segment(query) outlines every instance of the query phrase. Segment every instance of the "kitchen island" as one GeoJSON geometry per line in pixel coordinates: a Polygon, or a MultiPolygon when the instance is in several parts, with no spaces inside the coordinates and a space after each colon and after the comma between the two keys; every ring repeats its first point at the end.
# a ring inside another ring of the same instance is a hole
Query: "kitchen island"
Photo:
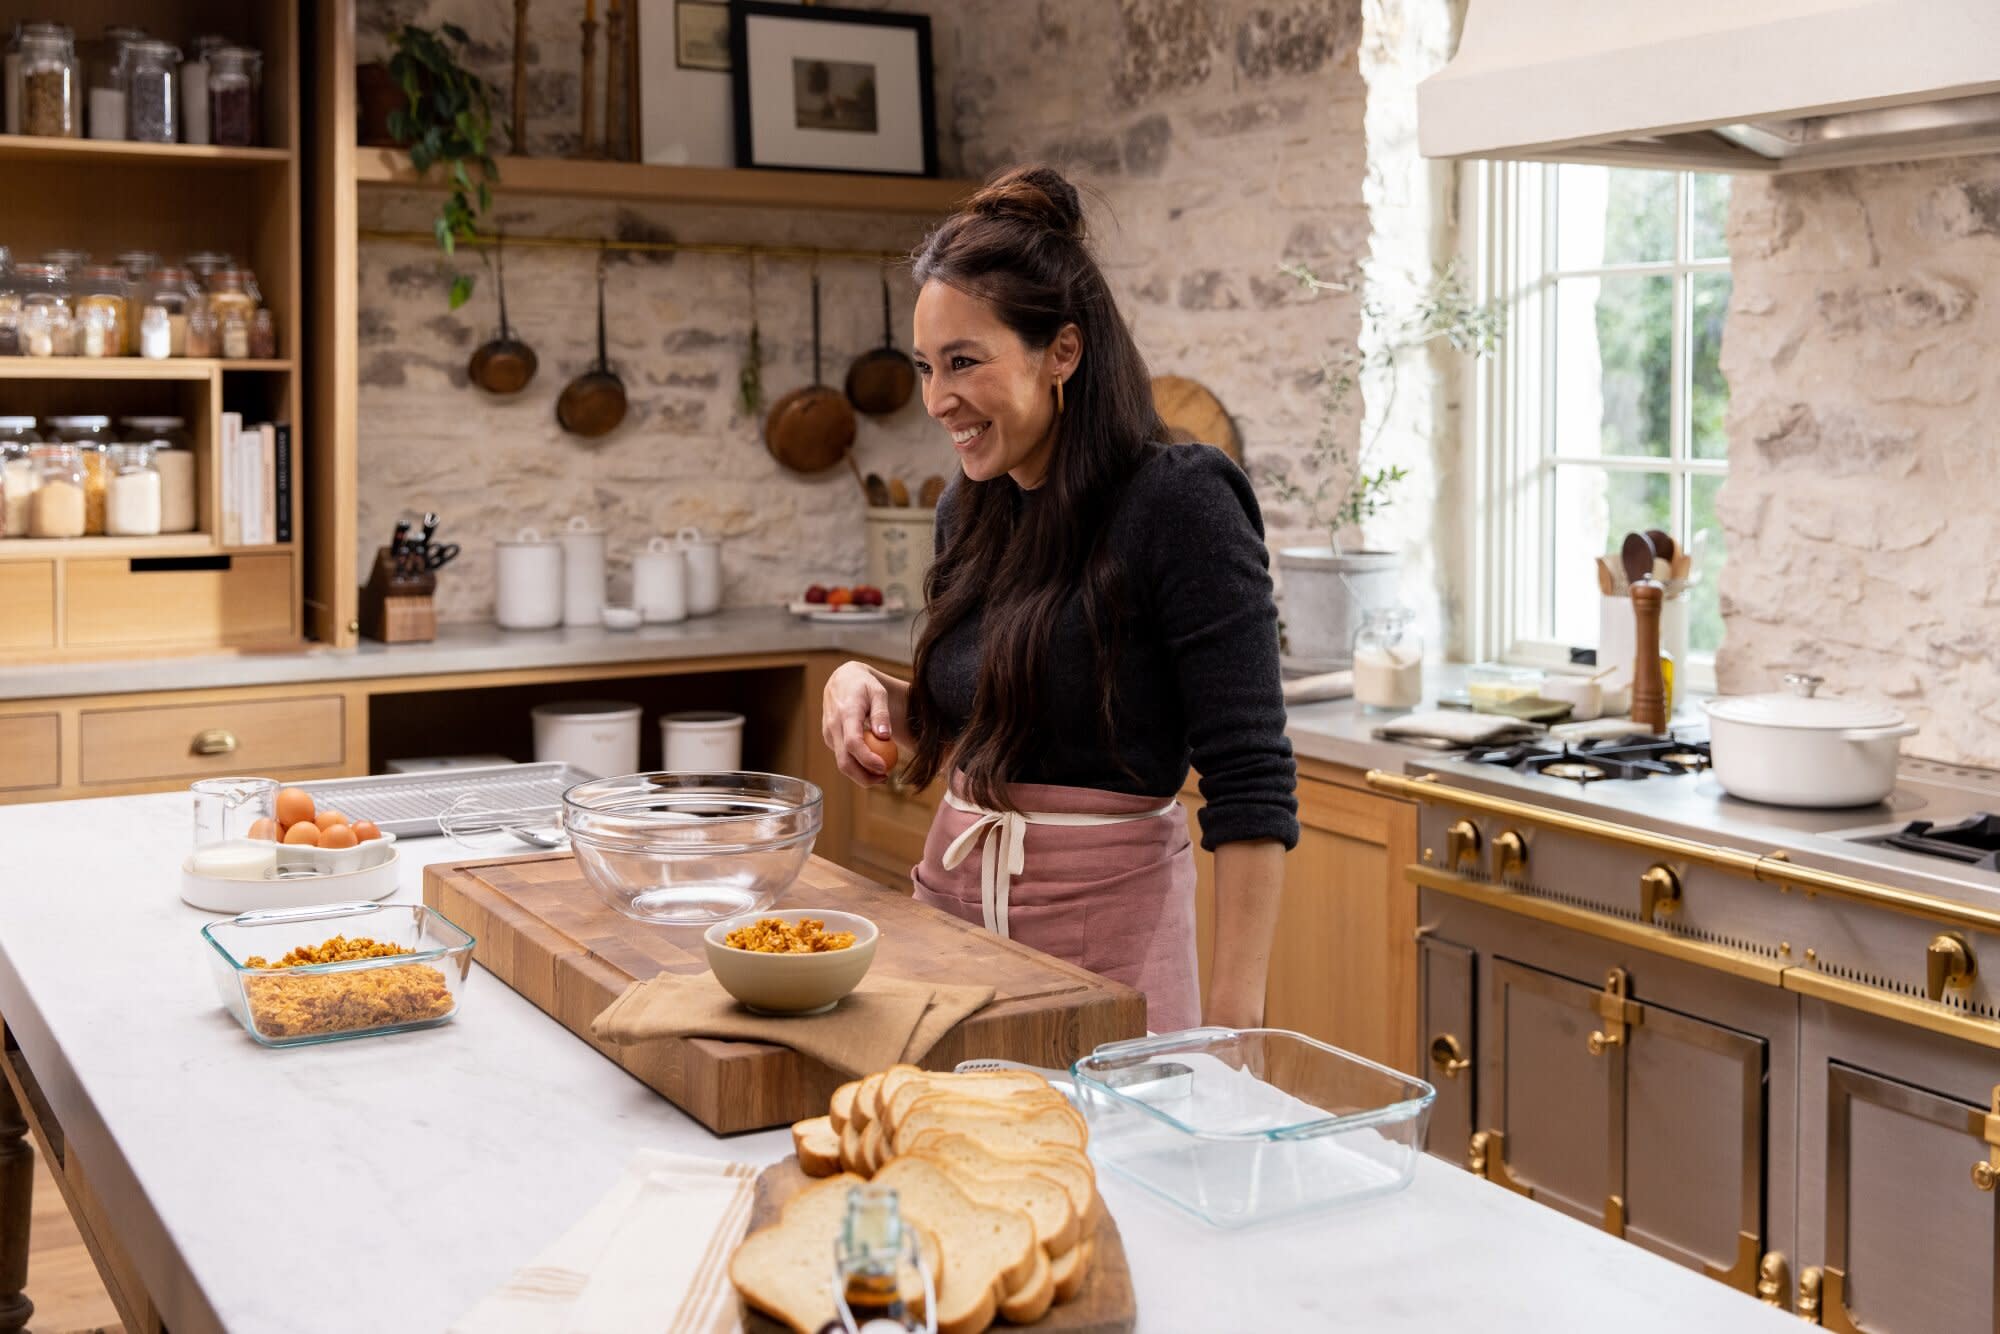
{"type": "MultiPolygon", "coordinates": [[[[589,1209],[641,1147],[767,1163],[790,1151],[783,1130],[718,1140],[477,967],[457,1018],[436,1030],[281,1051],[259,1048],[218,1005],[198,928],[212,917],[179,903],[176,864],[190,836],[189,798],[172,793],[0,808],[0,840],[11,850],[0,907],[0,1004],[15,1062],[40,1089],[39,1116],[60,1125],[63,1156],[96,1201],[95,1225],[109,1231],[156,1318],[173,1330],[442,1330],[589,1209]]],[[[1348,1328],[1373,1331],[1622,1329],[1727,1331],[1796,1328],[1789,1316],[1429,1157],[1406,1193],[1244,1234],[1214,1232],[1106,1172],[1102,1191],[1125,1236],[1144,1331],[1348,1328]]],[[[447,840],[404,842],[398,901],[418,902],[423,864],[468,856],[447,840]]]]}

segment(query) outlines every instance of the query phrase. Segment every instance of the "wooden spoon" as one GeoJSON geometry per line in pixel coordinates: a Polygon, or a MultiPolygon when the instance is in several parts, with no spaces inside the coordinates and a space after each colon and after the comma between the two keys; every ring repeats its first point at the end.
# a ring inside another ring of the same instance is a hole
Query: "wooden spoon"
{"type": "Polygon", "coordinates": [[[1649,538],[1644,533],[1632,532],[1625,537],[1621,550],[1621,564],[1629,584],[1650,578],[1656,553],[1649,538]]]}

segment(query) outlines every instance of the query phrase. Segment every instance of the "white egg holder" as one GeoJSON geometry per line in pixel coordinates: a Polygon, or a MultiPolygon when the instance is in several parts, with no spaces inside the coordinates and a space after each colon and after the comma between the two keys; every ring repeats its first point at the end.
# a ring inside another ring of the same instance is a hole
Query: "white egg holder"
{"type": "Polygon", "coordinates": [[[337,902],[378,901],[395,892],[398,881],[398,857],[393,834],[387,833],[349,849],[326,849],[303,845],[272,844],[275,863],[256,879],[222,877],[196,872],[192,855],[182,863],[181,899],[190,906],[208,911],[232,914],[337,902]]]}

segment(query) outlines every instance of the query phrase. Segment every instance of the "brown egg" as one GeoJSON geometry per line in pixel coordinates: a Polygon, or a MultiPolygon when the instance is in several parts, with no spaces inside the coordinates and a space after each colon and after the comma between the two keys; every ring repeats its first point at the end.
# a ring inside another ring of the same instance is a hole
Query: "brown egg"
{"type": "Polygon", "coordinates": [[[276,821],[269,817],[262,817],[253,822],[248,832],[248,839],[255,840],[278,841],[281,832],[276,821]]]}
{"type": "Polygon", "coordinates": [[[323,828],[320,833],[319,846],[326,849],[342,849],[356,847],[359,841],[353,828],[345,823],[323,828]]]}
{"type": "Polygon", "coordinates": [[[319,813],[313,817],[315,823],[324,831],[333,825],[345,825],[349,823],[348,816],[336,810],[328,810],[319,813]]]}
{"type": "Polygon", "coordinates": [[[381,838],[381,832],[375,823],[365,820],[352,822],[351,827],[358,841],[369,841],[381,838]]]}
{"type": "Polygon", "coordinates": [[[315,815],[313,799],[303,789],[288,787],[280,790],[276,797],[275,812],[278,823],[287,829],[300,822],[312,822],[315,815]]]}
{"type": "Polygon", "coordinates": [[[319,828],[312,822],[307,820],[291,824],[284,833],[283,842],[289,845],[319,846],[321,841],[319,828]]]}
{"type": "Polygon", "coordinates": [[[871,731],[864,731],[862,739],[867,748],[882,759],[887,768],[893,770],[899,760],[899,748],[892,738],[879,737],[871,731]]]}

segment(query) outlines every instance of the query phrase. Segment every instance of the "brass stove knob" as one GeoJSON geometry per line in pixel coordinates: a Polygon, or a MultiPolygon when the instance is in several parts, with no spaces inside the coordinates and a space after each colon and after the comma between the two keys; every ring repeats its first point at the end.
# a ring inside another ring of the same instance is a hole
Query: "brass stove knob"
{"type": "Polygon", "coordinates": [[[1672,915],[1680,909],[1682,892],[1678,877],[1671,869],[1663,865],[1654,865],[1640,876],[1640,915],[1643,922],[1652,923],[1662,916],[1672,915]]]}
{"type": "Polygon", "coordinates": [[[1456,872],[1468,861],[1472,863],[1472,869],[1477,870],[1482,843],[1479,828],[1468,819],[1459,819],[1448,828],[1446,836],[1446,855],[1447,869],[1456,872]]]}
{"type": "Polygon", "coordinates": [[[1524,837],[1512,828],[1504,830],[1495,837],[1493,843],[1493,870],[1495,878],[1502,881],[1517,881],[1525,879],[1528,855],[1524,837]]]}
{"type": "Polygon", "coordinates": [[[1926,950],[1926,994],[1931,1001],[1941,1001],[1947,988],[1962,989],[1969,986],[1976,976],[1976,960],[1963,936],[1954,931],[1935,936],[1926,950]]]}

